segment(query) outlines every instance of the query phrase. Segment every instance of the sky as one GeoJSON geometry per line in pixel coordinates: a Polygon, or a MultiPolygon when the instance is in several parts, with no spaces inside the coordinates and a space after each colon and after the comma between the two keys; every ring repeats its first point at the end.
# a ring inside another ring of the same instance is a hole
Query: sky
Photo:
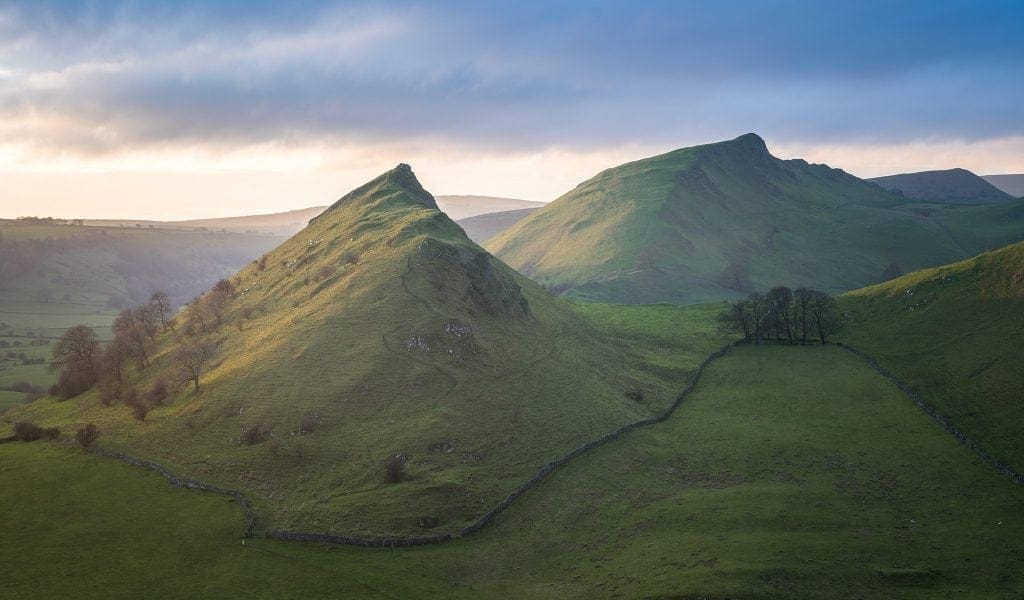
{"type": "Polygon", "coordinates": [[[411,165],[426,188],[436,194],[480,194],[549,201],[605,168],[672,149],[758,132],[776,156],[828,163],[862,177],[959,166],[981,173],[1024,173],[1024,1],[701,2],[386,2],[54,2],[0,2],[0,217],[37,216],[180,219],[274,212],[324,204],[402,161],[411,165]]]}

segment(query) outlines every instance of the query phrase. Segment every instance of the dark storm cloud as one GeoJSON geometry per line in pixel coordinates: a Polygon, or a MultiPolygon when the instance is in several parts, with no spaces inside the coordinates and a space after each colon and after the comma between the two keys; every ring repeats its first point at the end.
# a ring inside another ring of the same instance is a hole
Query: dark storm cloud
{"type": "Polygon", "coordinates": [[[976,140],[1024,134],[1024,9],[1019,2],[862,2],[830,7],[811,2],[663,3],[428,3],[348,4],[324,3],[189,3],[45,2],[0,7],[0,119],[24,125],[25,144],[72,146],[86,151],[178,143],[231,144],[271,141],[395,141],[416,138],[500,149],[605,146],[629,142],[671,144],[675,139],[719,138],[754,129],[781,142],[902,141],[929,138],[976,140]],[[34,129],[32,123],[52,118],[69,126],[34,129]]]}

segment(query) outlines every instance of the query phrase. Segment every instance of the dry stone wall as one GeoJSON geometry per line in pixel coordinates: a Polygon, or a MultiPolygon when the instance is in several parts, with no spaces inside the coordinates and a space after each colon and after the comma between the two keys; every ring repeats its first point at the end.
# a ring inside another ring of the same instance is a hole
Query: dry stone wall
{"type": "MultiPolygon", "coordinates": [[[[517,499],[557,469],[572,459],[592,449],[615,439],[633,429],[660,423],[669,417],[695,388],[704,370],[709,364],[725,355],[732,344],[728,344],[706,357],[700,364],[687,385],[668,407],[656,416],[632,422],[589,442],[585,443],[544,465],[533,477],[526,481],[475,522],[455,534],[442,534],[430,536],[373,538],[338,535],[328,533],[275,530],[262,532],[262,536],[277,540],[330,543],[370,547],[400,547],[417,546],[438,543],[475,533],[491,522],[517,499]]],[[[178,476],[165,466],[149,461],[142,460],[122,452],[92,447],[90,451],[98,455],[119,459],[129,464],[156,471],[165,477],[171,485],[230,496],[242,507],[246,518],[246,525],[242,535],[249,537],[254,536],[256,520],[251,501],[239,491],[220,487],[196,480],[178,476]]]]}

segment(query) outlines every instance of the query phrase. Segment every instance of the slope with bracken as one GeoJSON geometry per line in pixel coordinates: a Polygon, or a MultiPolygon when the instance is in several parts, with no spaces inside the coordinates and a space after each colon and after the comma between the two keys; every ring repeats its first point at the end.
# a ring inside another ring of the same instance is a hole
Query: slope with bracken
{"type": "Polygon", "coordinates": [[[851,292],[840,297],[841,306],[851,319],[843,334],[843,340],[875,356],[879,362],[911,385],[944,415],[997,458],[1020,470],[1024,470],[1024,370],[1021,366],[1021,356],[1024,351],[1024,243],[1018,243],[953,264],[917,271],[887,282],[851,292]]]}
{"type": "Polygon", "coordinates": [[[504,261],[549,288],[579,298],[636,303],[659,301],[690,302],[734,297],[780,284],[816,287],[832,292],[852,289],[887,278],[893,273],[954,261],[987,248],[1022,239],[1024,219],[1012,212],[1023,203],[981,207],[951,207],[939,204],[919,205],[837,169],[798,160],[780,160],[771,155],[760,137],[748,133],[730,141],[686,148],[605,170],[487,242],[487,248],[504,261]],[[973,226],[970,230],[948,219],[944,210],[957,208],[973,226]],[[1014,215],[1014,222],[1005,221],[1006,211],[1014,215]]]}
{"type": "Polygon", "coordinates": [[[104,408],[96,391],[63,403],[47,398],[4,415],[3,421],[26,420],[67,427],[95,421],[103,432],[100,444],[166,463],[184,474],[242,489],[254,497],[263,526],[369,535],[448,531],[474,520],[551,458],[619,425],[663,408],[680,382],[678,375],[656,377],[639,368],[642,361],[596,333],[568,306],[477,247],[437,206],[404,164],[340,199],[301,232],[233,278],[235,292],[218,327],[188,335],[184,324],[162,337],[151,366],[129,377],[128,384],[144,390],[155,378],[173,375],[178,348],[205,342],[217,344],[216,354],[196,396],[184,388],[139,424],[119,402],[104,408]],[[385,460],[396,455],[406,463],[399,483],[385,483],[385,460]]]}

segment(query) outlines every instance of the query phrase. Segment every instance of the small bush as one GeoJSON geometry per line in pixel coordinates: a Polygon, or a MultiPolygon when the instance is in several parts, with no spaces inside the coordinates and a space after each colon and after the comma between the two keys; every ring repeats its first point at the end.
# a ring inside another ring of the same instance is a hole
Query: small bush
{"type": "Polygon", "coordinates": [[[42,429],[34,424],[26,422],[18,422],[14,424],[15,438],[20,441],[27,442],[36,441],[42,437],[42,429]]]}
{"type": "Polygon", "coordinates": [[[385,460],[385,483],[396,483],[402,480],[404,476],[404,469],[405,465],[408,460],[408,456],[402,452],[388,456],[385,460]]]}
{"type": "Polygon", "coordinates": [[[88,447],[99,437],[99,431],[94,424],[90,423],[84,427],[77,430],[75,438],[84,449],[88,447]]]}
{"type": "Polygon", "coordinates": [[[264,428],[261,424],[256,424],[254,425],[248,425],[243,427],[240,437],[240,441],[246,445],[253,445],[258,444],[266,440],[269,435],[269,431],[264,428]]]}
{"type": "Polygon", "coordinates": [[[307,413],[302,416],[300,420],[298,433],[301,435],[311,433],[315,428],[318,418],[316,414],[312,413],[307,413]]]}
{"type": "Polygon", "coordinates": [[[150,387],[147,393],[147,400],[154,406],[162,406],[168,396],[168,383],[162,378],[157,378],[150,387]]]}
{"type": "Polygon", "coordinates": [[[100,401],[103,406],[108,407],[120,397],[120,388],[117,382],[109,381],[111,382],[101,382],[100,387],[100,401]]]}
{"type": "Polygon", "coordinates": [[[120,395],[125,406],[132,407],[140,402],[140,396],[136,387],[131,386],[121,390],[120,395]]]}
{"type": "Polygon", "coordinates": [[[642,390],[636,389],[631,389],[624,393],[626,398],[637,402],[641,402],[644,400],[645,396],[642,390]]]}
{"type": "Polygon", "coordinates": [[[84,372],[62,371],[59,376],[57,383],[50,388],[50,394],[55,396],[63,400],[73,398],[89,390],[96,382],[95,374],[91,372],[84,372]]]}
{"type": "Polygon", "coordinates": [[[324,265],[319,268],[316,273],[315,280],[322,280],[327,279],[333,275],[335,271],[334,267],[329,265],[324,265]]]}
{"type": "Polygon", "coordinates": [[[30,442],[42,439],[56,439],[60,434],[59,428],[54,427],[50,428],[43,428],[28,422],[18,422],[14,424],[15,439],[25,442],[30,442]]]}
{"type": "Polygon", "coordinates": [[[150,405],[146,402],[142,400],[137,400],[131,405],[133,416],[137,421],[144,422],[151,409],[150,405]]]}

